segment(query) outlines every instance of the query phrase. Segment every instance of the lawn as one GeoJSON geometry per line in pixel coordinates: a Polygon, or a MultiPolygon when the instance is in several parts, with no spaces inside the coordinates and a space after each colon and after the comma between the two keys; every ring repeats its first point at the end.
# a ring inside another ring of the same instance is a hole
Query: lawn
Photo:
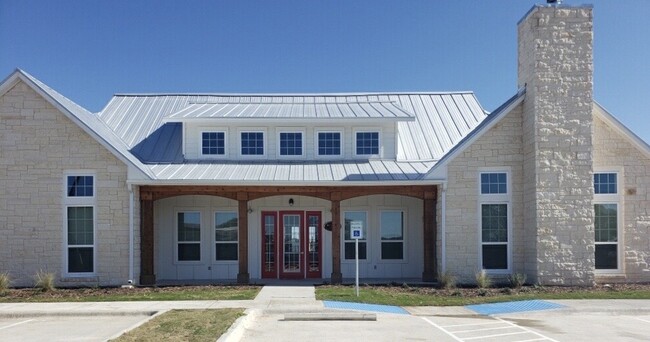
{"type": "Polygon", "coordinates": [[[130,289],[110,287],[104,288],[75,288],[57,289],[45,292],[37,289],[26,288],[22,289],[9,289],[0,294],[0,302],[95,302],[118,301],[159,301],[182,300],[253,300],[262,287],[256,286],[170,286],[168,287],[138,287],[130,289]]]}
{"type": "Polygon", "coordinates": [[[356,297],[353,286],[317,286],[316,291],[316,299],[321,300],[343,301],[402,306],[458,306],[474,304],[537,299],[650,299],[650,285],[618,285],[589,287],[531,286],[525,286],[518,289],[504,288],[490,288],[486,289],[470,288],[440,289],[429,287],[390,286],[360,286],[360,296],[356,297]]]}
{"type": "Polygon", "coordinates": [[[215,310],[172,310],[155,317],[144,324],[112,341],[120,342],[133,341],[208,341],[214,342],[230,327],[237,318],[243,315],[243,309],[217,309],[215,310]]]}

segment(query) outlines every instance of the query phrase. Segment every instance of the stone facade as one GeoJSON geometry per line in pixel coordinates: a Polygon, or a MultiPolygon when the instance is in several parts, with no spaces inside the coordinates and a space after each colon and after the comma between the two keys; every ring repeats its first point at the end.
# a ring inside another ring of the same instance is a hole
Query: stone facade
{"type": "Polygon", "coordinates": [[[63,286],[89,285],[93,284],[108,285],[124,284],[128,278],[129,230],[129,193],[126,185],[127,175],[127,166],[22,81],[18,81],[11,89],[0,98],[0,181],[0,234],[3,240],[0,250],[0,272],[9,272],[15,286],[32,286],[35,273],[40,270],[55,273],[58,285],[63,286]],[[95,224],[96,276],[84,278],[64,278],[64,203],[64,173],[68,170],[89,170],[95,174],[95,202],[96,220],[95,224]]]}
{"type": "Polygon", "coordinates": [[[569,285],[590,285],[594,283],[594,223],[592,173],[592,91],[593,87],[592,28],[592,9],[588,7],[536,6],[518,25],[519,41],[519,86],[526,88],[523,119],[524,173],[524,221],[527,239],[526,272],[535,278],[530,280],[544,284],[569,285]]]}
{"type": "Polygon", "coordinates": [[[606,275],[599,275],[597,281],[602,282],[624,281],[629,282],[650,282],[650,157],[642,152],[627,139],[595,115],[594,124],[594,169],[605,169],[614,168],[620,170],[619,178],[621,194],[619,203],[622,207],[623,227],[619,229],[619,246],[622,250],[623,263],[620,272],[606,275]]]}

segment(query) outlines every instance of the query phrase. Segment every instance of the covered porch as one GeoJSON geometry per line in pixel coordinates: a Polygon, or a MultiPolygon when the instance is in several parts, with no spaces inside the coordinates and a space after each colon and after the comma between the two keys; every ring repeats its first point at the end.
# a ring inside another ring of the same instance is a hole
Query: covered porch
{"type": "MultiPolygon", "coordinates": [[[[438,189],[436,185],[374,186],[370,185],[356,186],[173,186],[169,185],[151,186],[140,186],[140,208],[141,212],[140,239],[140,285],[153,285],[157,283],[155,271],[156,218],[155,207],[156,201],[182,196],[215,196],[231,200],[235,204],[238,217],[238,253],[236,282],[244,284],[251,282],[251,265],[260,266],[250,260],[262,252],[257,250],[251,251],[249,244],[251,203],[257,200],[275,196],[304,196],[329,202],[328,215],[331,219],[331,242],[328,249],[322,255],[327,258],[329,272],[321,274],[318,278],[326,279],[329,275],[330,282],[339,283],[343,282],[342,263],[342,249],[343,243],[341,202],[361,197],[377,195],[394,195],[417,199],[421,203],[417,211],[422,213],[421,230],[419,236],[423,240],[410,242],[413,248],[421,248],[422,253],[417,255],[422,258],[416,262],[422,265],[421,280],[425,282],[435,281],[437,273],[436,246],[437,237],[436,206],[438,189]]],[[[320,222],[318,230],[323,231],[324,222],[320,222]]],[[[287,202],[286,212],[292,209],[287,202]]],[[[259,270],[254,269],[254,274],[260,274],[259,270]]]]}

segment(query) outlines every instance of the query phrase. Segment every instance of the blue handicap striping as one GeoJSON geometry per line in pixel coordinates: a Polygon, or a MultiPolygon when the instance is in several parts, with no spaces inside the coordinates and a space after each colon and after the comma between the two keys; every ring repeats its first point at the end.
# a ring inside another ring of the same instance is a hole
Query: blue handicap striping
{"type": "Polygon", "coordinates": [[[527,300],[525,301],[520,301],[497,303],[488,304],[470,305],[465,306],[465,308],[484,315],[488,315],[509,313],[544,310],[563,308],[566,306],[542,300],[527,300]]]}
{"type": "Polygon", "coordinates": [[[368,304],[348,302],[330,301],[323,301],[325,308],[353,310],[366,311],[386,313],[403,314],[409,315],[409,312],[402,308],[397,306],[382,305],[368,304]]]}

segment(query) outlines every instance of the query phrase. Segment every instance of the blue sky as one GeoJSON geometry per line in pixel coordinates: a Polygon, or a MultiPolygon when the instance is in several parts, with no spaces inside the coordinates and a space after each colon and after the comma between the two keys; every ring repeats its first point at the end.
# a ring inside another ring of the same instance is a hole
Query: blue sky
{"type": "MultiPolygon", "coordinates": [[[[324,0],[320,1],[61,1],[1,0],[0,5],[0,78],[6,77],[18,66],[91,111],[100,111],[114,93],[192,92],[323,92],[396,91],[438,91],[473,90],[486,110],[492,110],[516,92],[516,22],[535,4],[545,2],[528,0],[472,1],[467,0],[391,1],[324,0]]],[[[650,29],[646,20],[650,10],[650,0],[607,1],[593,0],[594,10],[594,84],[595,99],[649,143],[650,137],[650,29]]],[[[565,4],[583,4],[586,0],[564,0],[565,4]]]]}

